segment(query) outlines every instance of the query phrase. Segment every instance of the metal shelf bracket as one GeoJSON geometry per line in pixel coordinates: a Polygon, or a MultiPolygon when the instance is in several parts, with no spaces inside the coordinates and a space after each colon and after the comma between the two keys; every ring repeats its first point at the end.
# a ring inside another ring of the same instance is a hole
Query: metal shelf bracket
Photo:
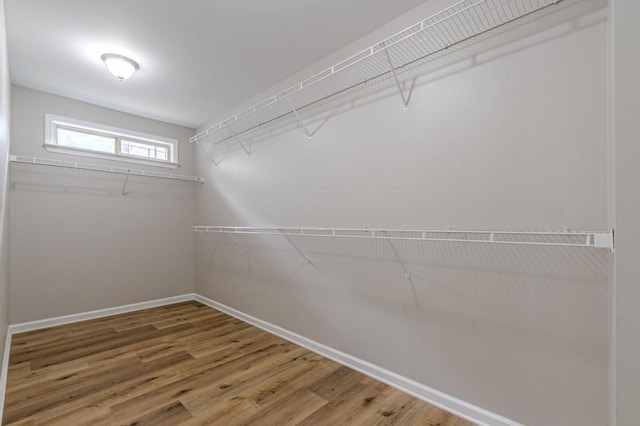
{"type": "Polygon", "coordinates": [[[121,193],[121,197],[123,198],[125,196],[129,178],[130,176],[130,170],[128,170],[126,175],[121,193]]]}
{"type": "Polygon", "coordinates": [[[402,261],[396,248],[393,244],[390,239],[385,239],[392,251],[398,263],[404,271],[404,275],[407,280],[411,280],[412,276],[409,272],[406,266],[403,261],[402,261]]]}
{"type": "Polygon", "coordinates": [[[239,241],[233,234],[229,234],[229,235],[236,245],[241,249],[248,255],[249,254],[249,250],[242,244],[239,241]]]}
{"type": "Polygon", "coordinates": [[[289,97],[285,97],[292,110],[296,118],[298,125],[298,126],[303,132],[306,136],[308,140],[311,140],[318,129],[317,129],[313,132],[309,132],[309,131],[302,121],[297,109],[293,104],[289,97]]]}
{"type": "Polygon", "coordinates": [[[227,129],[229,130],[233,137],[236,141],[242,148],[249,157],[251,155],[251,151],[252,145],[250,144],[248,150],[239,138],[238,136],[229,125],[230,124],[226,124],[227,129]]]}
{"type": "Polygon", "coordinates": [[[214,245],[212,252],[209,258],[209,262],[207,263],[211,264],[217,253],[217,245],[214,245]]]}
{"type": "Polygon", "coordinates": [[[249,249],[241,243],[240,242],[233,234],[229,234],[229,235],[235,244],[243,251],[246,256],[247,260],[247,267],[248,271],[251,271],[251,262],[249,249]]]}
{"type": "Polygon", "coordinates": [[[217,161],[215,161],[209,154],[205,149],[206,148],[202,147],[199,141],[196,141],[195,143],[201,150],[210,161],[216,166],[218,166],[221,162],[223,160],[217,161]]]}
{"type": "Polygon", "coordinates": [[[280,230],[282,235],[287,239],[290,244],[295,250],[303,259],[306,265],[307,264],[311,264],[311,262],[302,252],[292,240],[287,233],[284,232],[284,230],[280,230]]]}
{"type": "Polygon", "coordinates": [[[403,103],[404,108],[404,112],[408,112],[409,108],[409,104],[415,85],[416,78],[412,79],[411,84],[408,91],[406,95],[405,94],[403,87],[399,80],[396,69],[393,64],[389,53],[388,49],[384,48],[384,42],[382,45],[392,74],[397,88],[403,103]]]}
{"type": "Polygon", "coordinates": [[[300,128],[306,136],[308,140],[312,140],[315,135],[329,120],[335,114],[337,110],[331,111],[329,115],[324,118],[317,126],[314,131],[309,131],[302,121],[297,108],[293,104],[289,97],[286,97],[286,99],[291,108],[291,109],[295,116],[298,124],[298,128],[300,128]]]}

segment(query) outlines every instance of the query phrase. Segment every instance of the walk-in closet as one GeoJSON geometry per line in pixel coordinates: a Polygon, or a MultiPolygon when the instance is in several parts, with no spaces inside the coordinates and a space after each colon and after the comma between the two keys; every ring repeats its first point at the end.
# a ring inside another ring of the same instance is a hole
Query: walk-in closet
{"type": "Polygon", "coordinates": [[[639,424],[636,408],[640,402],[640,235],[638,202],[640,113],[639,3],[628,0],[277,0],[136,0],[0,0],[0,338],[4,346],[0,383],[2,425],[232,425],[631,426],[639,424]]]}

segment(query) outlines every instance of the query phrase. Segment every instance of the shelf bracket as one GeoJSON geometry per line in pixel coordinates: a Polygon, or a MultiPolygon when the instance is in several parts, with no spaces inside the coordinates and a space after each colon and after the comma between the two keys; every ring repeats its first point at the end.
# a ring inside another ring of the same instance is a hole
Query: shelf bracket
{"type": "Polygon", "coordinates": [[[214,258],[217,253],[217,245],[214,245],[212,252],[212,253],[209,258],[209,262],[207,263],[211,264],[212,263],[214,258]]]}
{"type": "Polygon", "coordinates": [[[409,107],[409,103],[415,86],[415,79],[412,80],[411,85],[406,96],[401,83],[397,75],[396,69],[393,64],[387,48],[383,48],[392,74],[396,85],[402,100],[405,112],[408,112],[409,107]]]}
{"type": "Polygon", "coordinates": [[[313,132],[312,131],[311,136],[313,136],[328,122],[330,118],[332,118],[335,113],[336,113],[337,109],[332,110],[329,115],[323,119],[313,132]]]}
{"type": "MultiPolygon", "coordinates": [[[[240,243],[236,237],[231,234],[228,234],[236,245],[242,250],[247,257],[247,265],[250,271],[251,267],[250,259],[249,255],[249,251],[244,245],[240,243]]],[[[213,248],[211,255],[210,255],[208,263],[211,265],[217,253],[218,247],[217,245],[214,245],[213,248]]]]}
{"type": "Polygon", "coordinates": [[[290,106],[297,120],[298,126],[301,130],[306,136],[308,140],[311,140],[314,136],[334,114],[334,111],[326,117],[316,128],[316,129],[311,132],[309,131],[302,121],[297,108],[293,104],[289,97],[285,97],[290,106]]]}
{"type": "MultiPolygon", "coordinates": [[[[406,266],[401,259],[397,250],[393,244],[390,239],[385,239],[390,247],[398,263],[404,271],[405,277],[407,280],[411,280],[412,276],[409,272],[406,266]]],[[[387,235],[386,231],[384,235],[387,235]]]]}
{"type": "Polygon", "coordinates": [[[248,156],[252,155],[251,154],[251,144],[248,150],[238,136],[228,124],[225,124],[225,125],[232,135],[233,137],[236,141],[243,149],[248,156]]]}
{"type": "Polygon", "coordinates": [[[250,273],[251,270],[251,261],[250,256],[249,249],[241,243],[240,242],[233,234],[228,234],[236,245],[243,251],[247,258],[247,268],[250,273]]]}
{"type": "Polygon", "coordinates": [[[241,249],[248,255],[249,254],[249,250],[242,244],[240,243],[236,237],[232,234],[228,234],[235,244],[241,249]]]}
{"type": "Polygon", "coordinates": [[[125,178],[121,194],[122,199],[125,196],[129,178],[130,174],[130,170],[128,170],[126,175],[125,178]]]}
{"type": "Polygon", "coordinates": [[[201,150],[210,161],[216,166],[218,166],[221,162],[223,160],[221,160],[217,162],[213,159],[205,149],[201,146],[199,141],[196,141],[195,143],[201,150]]]}
{"type": "Polygon", "coordinates": [[[285,232],[281,229],[278,229],[281,233],[288,241],[298,254],[304,259],[306,265],[307,264],[311,264],[311,262],[302,252],[297,246],[285,232]]]}

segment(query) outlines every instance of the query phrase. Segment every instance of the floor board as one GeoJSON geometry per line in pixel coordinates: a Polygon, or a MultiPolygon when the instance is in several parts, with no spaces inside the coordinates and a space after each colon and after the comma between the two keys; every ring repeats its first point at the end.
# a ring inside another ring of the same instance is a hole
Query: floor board
{"type": "Polygon", "coordinates": [[[471,426],[468,422],[305,349],[197,302],[191,301],[182,303],[18,334],[12,337],[3,421],[4,425],[286,425],[384,425],[471,426]]]}

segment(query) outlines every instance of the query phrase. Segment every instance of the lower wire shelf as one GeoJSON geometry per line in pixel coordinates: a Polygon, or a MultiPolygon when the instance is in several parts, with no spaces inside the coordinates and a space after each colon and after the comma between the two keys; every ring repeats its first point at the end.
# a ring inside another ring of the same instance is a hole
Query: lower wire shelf
{"type": "Polygon", "coordinates": [[[210,226],[195,225],[191,227],[191,231],[206,233],[239,234],[273,235],[336,238],[363,238],[388,240],[433,241],[517,245],[542,246],[579,247],[614,250],[614,231],[573,231],[551,232],[521,231],[497,231],[483,230],[479,231],[455,230],[416,230],[394,229],[344,228],[314,228],[292,227],[244,227],[210,226]]]}
{"type": "Polygon", "coordinates": [[[161,179],[184,181],[189,182],[204,183],[205,179],[202,177],[163,172],[122,167],[83,163],[50,159],[40,158],[18,155],[11,155],[9,161],[13,163],[26,164],[38,166],[46,166],[60,168],[73,169],[129,176],[140,176],[161,179]]]}

